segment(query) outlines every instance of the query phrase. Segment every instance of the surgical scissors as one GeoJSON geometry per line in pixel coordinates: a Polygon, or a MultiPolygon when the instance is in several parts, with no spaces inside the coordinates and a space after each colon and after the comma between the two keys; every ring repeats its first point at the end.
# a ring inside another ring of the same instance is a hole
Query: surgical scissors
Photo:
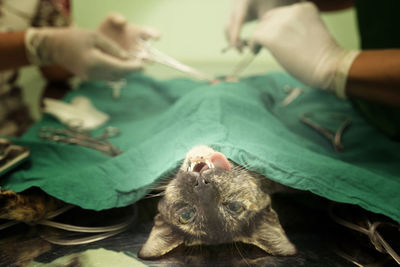
{"type": "Polygon", "coordinates": [[[91,137],[88,133],[77,131],[72,129],[64,128],[41,127],[38,131],[38,134],[41,138],[56,142],[79,145],[97,150],[108,156],[115,156],[121,154],[122,152],[108,141],[108,138],[116,136],[120,134],[119,128],[114,127],[107,127],[99,137],[91,137]]]}
{"type": "Polygon", "coordinates": [[[210,82],[214,80],[214,77],[201,72],[196,69],[181,62],[177,60],[155,48],[147,41],[142,40],[138,38],[137,43],[142,52],[136,53],[131,51],[131,55],[137,58],[153,61],[175,69],[182,72],[190,75],[196,78],[201,80],[205,80],[210,82]]]}
{"type": "MultiPolygon", "coordinates": [[[[250,64],[256,57],[261,50],[262,48],[262,46],[258,44],[256,45],[255,45],[253,49],[249,51],[249,53],[245,55],[243,59],[239,61],[239,62],[235,67],[231,73],[228,77],[233,78],[237,78],[250,64]]],[[[248,42],[244,42],[244,44],[248,46],[248,42]]]]}

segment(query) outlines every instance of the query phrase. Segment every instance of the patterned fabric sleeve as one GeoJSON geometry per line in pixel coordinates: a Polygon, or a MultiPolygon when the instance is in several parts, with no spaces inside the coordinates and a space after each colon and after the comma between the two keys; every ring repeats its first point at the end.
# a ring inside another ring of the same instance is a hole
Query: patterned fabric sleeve
{"type": "Polygon", "coordinates": [[[63,27],[71,25],[70,6],[70,0],[41,0],[38,7],[36,14],[32,22],[32,26],[37,27],[63,27]]]}
{"type": "MultiPolygon", "coordinates": [[[[9,74],[0,73],[0,136],[21,136],[34,122],[30,114],[28,107],[23,100],[23,91],[15,82],[17,76],[17,72],[9,72],[9,74]]],[[[36,27],[63,27],[71,25],[69,0],[39,0],[37,5],[22,5],[23,1],[19,1],[18,5],[10,0],[13,5],[9,5],[9,11],[26,21],[25,27],[29,27],[29,25],[36,27]],[[27,10],[23,9],[31,6],[36,6],[36,12],[32,12],[32,10],[27,10]],[[33,19],[29,14],[34,14],[33,19]]],[[[15,26],[12,21],[5,21],[6,25],[15,26]]],[[[2,0],[0,0],[0,11],[2,6],[2,0]]]]}

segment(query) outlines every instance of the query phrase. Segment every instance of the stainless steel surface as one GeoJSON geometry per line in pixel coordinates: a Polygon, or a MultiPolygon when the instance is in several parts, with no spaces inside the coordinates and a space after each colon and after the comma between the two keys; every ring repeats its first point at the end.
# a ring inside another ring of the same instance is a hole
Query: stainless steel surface
{"type": "MultiPolygon", "coordinates": [[[[336,254],[337,248],[346,250],[347,254],[352,253],[365,262],[371,262],[380,257],[372,252],[361,248],[369,242],[362,243],[351,232],[330,220],[327,210],[329,201],[308,193],[296,193],[292,194],[278,194],[273,197],[274,208],[278,213],[282,224],[289,237],[298,249],[298,254],[290,257],[273,257],[262,251],[256,247],[239,243],[215,246],[179,247],[160,259],[149,261],[143,261],[137,258],[137,253],[147,238],[153,224],[157,199],[147,199],[139,202],[139,220],[125,231],[112,237],[93,243],[74,246],[64,246],[54,245],[40,238],[38,233],[43,230],[42,226],[19,225],[0,232],[0,266],[101,266],[137,266],[141,263],[150,266],[319,266],[355,266],[336,254]],[[89,258],[89,253],[97,251],[97,256],[92,256],[97,260],[95,265],[89,258]],[[54,265],[63,258],[69,259],[60,264],[54,265]],[[75,257],[68,258],[68,254],[75,257]],[[122,259],[128,263],[121,263],[122,259]]],[[[99,212],[75,209],[63,215],[60,219],[69,223],[85,225],[103,225],[110,221],[114,221],[128,212],[123,208],[99,212]]]]}

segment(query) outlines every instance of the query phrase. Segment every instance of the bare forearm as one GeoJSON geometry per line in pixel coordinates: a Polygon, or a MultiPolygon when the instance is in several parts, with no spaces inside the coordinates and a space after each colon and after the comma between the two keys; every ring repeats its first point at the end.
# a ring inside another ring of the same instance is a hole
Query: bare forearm
{"type": "Polygon", "coordinates": [[[42,73],[43,77],[49,81],[57,82],[60,81],[64,81],[72,77],[73,75],[68,71],[61,67],[53,65],[49,66],[44,66],[40,68],[42,73]]]}
{"type": "Polygon", "coordinates": [[[355,59],[350,69],[347,80],[346,93],[349,97],[361,98],[373,102],[381,103],[390,106],[400,107],[400,49],[393,49],[389,50],[370,50],[362,51],[355,59]]]}
{"type": "Polygon", "coordinates": [[[317,5],[318,9],[322,11],[336,11],[345,9],[349,8],[353,6],[354,2],[353,0],[309,0],[312,2],[317,5]]]}
{"type": "Polygon", "coordinates": [[[0,71],[4,70],[15,69],[25,66],[29,64],[26,54],[25,49],[24,40],[25,32],[11,32],[9,33],[0,33],[0,71]]]}
{"type": "MultiPolygon", "coordinates": [[[[29,65],[30,63],[26,55],[24,39],[26,34],[23,32],[10,32],[8,33],[0,33],[0,71],[13,69],[17,69],[24,66],[29,65]]],[[[73,76],[68,72],[62,68],[57,66],[45,66],[41,68],[43,76],[47,79],[51,81],[56,81],[65,80],[73,76]]]]}

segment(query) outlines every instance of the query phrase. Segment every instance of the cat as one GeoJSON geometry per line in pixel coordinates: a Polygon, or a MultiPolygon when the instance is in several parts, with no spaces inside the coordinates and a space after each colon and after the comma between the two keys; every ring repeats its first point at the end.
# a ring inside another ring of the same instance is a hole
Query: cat
{"type": "Polygon", "coordinates": [[[254,245],[272,255],[287,256],[296,254],[296,248],[289,240],[279,221],[277,213],[272,209],[270,194],[279,189],[279,185],[259,174],[250,171],[228,160],[222,153],[214,151],[210,146],[200,145],[191,149],[187,154],[179,170],[166,186],[164,194],[158,204],[158,212],[154,219],[154,225],[147,240],[138,252],[138,256],[143,259],[152,259],[161,257],[182,244],[187,246],[204,245],[215,245],[235,242],[239,242],[254,245]]]}
{"type": "Polygon", "coordinates": [[[65,205],[65,203],[47,194],[38,188],[34,187],[23,192],[19,193],[9,190],[4,190],[0,188],[0,219],[4,219],[9,220],[23,222],[29,224],[34,224],[39,221],[45,218],[52,212],[56,210],[65,205]]]}

